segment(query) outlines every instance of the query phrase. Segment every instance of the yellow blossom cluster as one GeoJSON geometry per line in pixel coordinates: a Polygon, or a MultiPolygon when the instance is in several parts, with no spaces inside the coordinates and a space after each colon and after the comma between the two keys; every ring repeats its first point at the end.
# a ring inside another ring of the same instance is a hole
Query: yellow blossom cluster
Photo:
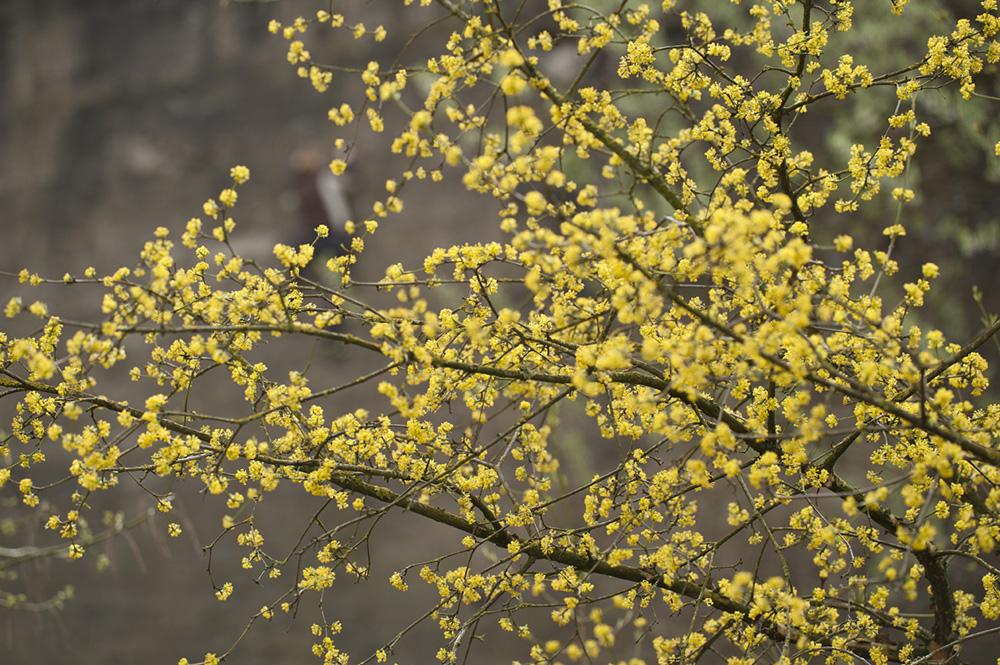
{"type": "MultiPolygon", "coordinates": [[[[289,591],[254,617],[269,619],[343,582],[381,576],[402,593],[420,580],[437,593],[424,617],[440,631],[439,661],[456,663],[494,624],[525,641],[531,663],[597,661],[644,663],[731,662],[945,662],[1000,613],[993,553],[1000,538],[1000,405],[988,402],[988,368],[979,348],[1000,330],[997,322],[963,345],[921,325],[919,311],[941,270],[934,264],[908,265],[892,251],[907,235],[904,223],[885,223],[879,247],[863,247],[819,223],[830,210],[848,214],[886,195],[900,210],[917,196],[902,181],[927,129],[919,106],[901,107],[930,89],[954,84],[971,97],[976,73],[998,60],[996,2],[932,35],[909,67],[890,70],[840,50],[858,17],[850,0],[741,2],[717,16],[691,2],[621,2],[606,11],[550,0],[534,16],[492,1],[441,3],[452,26],[429,59],[406,68],[373,61],[354,72],[365,86],[357,99],[335,99],[328,114],[334,126],[391,135],[387,153],[406,159],[365,221],[350,224],[352,254],[327,263],[341,282],[335,289],[302,277],[313,261],[313,244],[273,248],[281,268],[265,268],[232,252],[238,192],[251,174],[237,165],[228,186],[184,224],[179,246],[159,228],[130,269],[49,280],[26,271],[17,277],[26,290],[45,283],[100,292],[101,315],[71,325],[25,294],[8,301],[5,316],[43,321],[33,334],[0,333],[1,397],[16,400],[9,436],[0,443],[0,486],[9,485],[78,558],[97,536],[86,520],[89,502],[125,478],[168,477],[195,484],[230,510],[221,527],[244,551],[242,567],[275,578],[292,571],[289,591]],[[404,215],[403,190],[436,187],[443,180],[479,196],[497,213],[504,239],[439,248],[418,266],[390,265],[377,283],[352,284],[352,263],[388,213],[404,215]],[[881,89],[896,90],[881,126],[837,156],[813,151],[798,132],[809,110],[881,89]],[[396,510],[455,533],[433,560],[386,572],[363,554],[384,514],[396,510]],[[377,360],[372,373],[334,381],[311,368],[274,370],[258,357],[265,340],[275,344],[338,343],[377,360]],[[320,515],[306,515],[291,554],[276,554],[253,509],[281,484],[327,501],[320,515]],[[210,372],[232,389],[240,406],[232,415],[205,414],[187,399],[210,372]],[[69,455],[72,497],[34,479],[52,443],[69,455]],[[121,366],[143,392],[138,407],[97,387],[105,373],[121,366]],[[325,398],[371,383],[365,408],[337,412],[325,398]],[[547,60],[557,55],[577,64],[570,78],[547,60]],[[956,560],[978,573],[956,585],[956,560]],[[622,661],[616,648],[635,642],[636,657],[622,661]],[[374,291],[396,294],[386,306],[374,291]]],[[[323,11],[270,29],[289,41],[288,60],[327,95],[333,69],[315,63],[304,43],[324,25],[381,42],[386,32],[323,11]]],[[[346,662],[336,622],[315,625],[313,652],[327,662],[346,662]]],[[[897,0],[877,10],[884,21],[906,21],[905,2],[897,0]]],[[[220,601],[235,593],[233,582],[212,582],[220,601]]],[[[394,640],[371,656],[382,663],[397,645],[394,640]]],[[[171,512],[170,497],[155,496],[159,510],[171,512]]]]}

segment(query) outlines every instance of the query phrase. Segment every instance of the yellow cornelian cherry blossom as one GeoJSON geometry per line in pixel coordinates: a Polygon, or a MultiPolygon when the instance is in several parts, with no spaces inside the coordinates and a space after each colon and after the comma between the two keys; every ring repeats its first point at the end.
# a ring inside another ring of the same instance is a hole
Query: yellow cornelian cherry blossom
{"type": "MultiPolygon", "coordinates": [[[[859,5],[848,0],[736,2],[725,13],[690,1],[623,2],[596,9],[560,0],[527,3],[439,2],[450,22],[421,63],[388,58],[351,71],[312,59],[327,39],[385,40],[387,30],[326,10],[266,29],[287,41],[287,61],[323,95],[339,148],[351,148],[360,132],[385,133],[387,154],[405,159],[367,215],[345,225],[350,252],[317,266],[315,243],[274,246],[277,267],[264,267],[235,253],[239,191],[251,178],[245,166],[231,168],[232,183],[176,229],[156,229],[130,269],[50,279],[24,269],[3,313],[23,326],[0,334],[1,397],[14,401],[8,436],[0,441],[0,480],[72,558],[90,558],[89,545],[126,527],[87,525],[90,504],[126,480],[145,486],[160,513],[174,511],[170,496],[156,495],[147,477],[194,484],[226,509],[221,536],[236,542],[248,579],[210,580],[220,601],[264,574],[289,586],[250,621],[289,612],[346,582],[383,580],[400,593],[425,583],[434,595],[423,616],[439,630],[438,661],[481,660],[498,626],[526,643],[510,660],[657,663],[953,662],[998,629],[1000,571],[990,557],[1000,538],[1000,406],[986,400],[988,366],[978,349],[1000,330],[996,322],[963,345],[922,326],[919,313],[942,269],[933,263],[912,266],[892,250],[906,239],[905,210],[919,195],[905,181],[911,158],[931,129],[917,98],[950,86],[972,99],[978,74],[1000,59],[996,1],[924,38],[908,67],[890,66],[845,52],[859,5]],[[466,189],[497,214],[502,240],[440,247],[416,267],[394,262],[377,282],[354,282],[353,265],[415,187],[437,188],[442,180],[466,189]],[[798,131],[808,110],[881,90],[891,91],[880,124],[836,158],[814,153],[798,131]],[[365,553],[387,511],[448,529],[433,560],[390,571],[365,553]],[[259,357],[265,344],[337,343],[376,359],[372,373],[333,380],[309,367],[278,372],[259,357]],[[301,516],[302,536],[288,552],[253,513],[279,485],[326,501],[323,512],[301,516]],[[873,248],[821,227],[822,215],[855,212],[877,199],[901,210],[873,248]],[[100,310],[89,323],[68,320],[25,292],[43,283],[99,293],[100,310]],[[232,384],[233,413],[208,414],[186,400],[209,372],[232,384]],[[35,483],[54,442],[66,452],[68,483],[35,483]],[[338,412],[325,397],[370,383],[375,396],[353,411],[338,412]],[[117,366],[136,384],[118,394],[101,382],[117,366]],[[334,73],[359,79],[359,95],[332,84],[334,73]]],[[[312,625],[313,653],[327,663],[349,662],[339,643],[340,620],[312,625]]],[[[895,0],[865,11],[902,26],[914,8],[895,0]]],[[[368,658],[387,663],[407,629],[368,658]]],[[[435,22],[423,1],[402,5],[435,22]]],[[[166,533],[177,537],[182,528],[167,514],[166,533]]],[[[334,159],[330,171],[342,176],[347,161],[334,159]]]]}

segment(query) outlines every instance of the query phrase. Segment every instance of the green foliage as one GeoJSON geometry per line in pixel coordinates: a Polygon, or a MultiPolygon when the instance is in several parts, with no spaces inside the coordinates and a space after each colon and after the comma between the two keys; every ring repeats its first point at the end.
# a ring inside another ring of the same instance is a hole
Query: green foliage
{"type": "MultiPolygon", "coordinates": [[[[0,334],[1,397],[17,402],[0,477],[63,540],[68,557],[86,557],[89,543],[123,529],[120,519],[103,532],[86,527],[91,503],[136,482],[168,516],[173,508],[158,479],[197,485],[232,511],[219,538],[235,538],[252,577],[292,578],[286,592],[251,618],[251,623],[315,602],[349,577],[406,589],[424,582],[439,593],[423,617],[440,628],[440,662],[476,662],[504,630],[525,640],[513,662],[709,663],[952,662],[1000,629],[1000,572],[992,561],[1000,531],[1000,405],[985,400],[987,365],[977,351],[1000,327],[996,322],[963,346],[912,322],[940,269],[898,264],[891,255],[906,234],[909,161],[931,131],[916,100],[946,87],[973,99],[977,74],[1000,58],[994,0],[951,22],[907,0],[866,5],[866,19],[898,27],[906,48],[880,47],[905,61],[859,57],[849,0],[704,4],[440,2],[405,8],[446,29],[432,59],[403,65],[374,62],[358,73],[365,90],[359,99],[337,99],[333,63],[314,62],[304,40],[386,39],[385,30],[327,12],[270,30],[288,40],[288,61],[331,101],[330,119],[345,130],[336,147],[351,152],[359,132],[393,133],[388,150],[409,160],[365,219],[348,224],[352,251],[327,263],[323,280],[310,279],[312,246],[276,246],[277,269],[235,255],[233,210],[250,171],[235,166],[232,184],[185,226],[179,247],[159,228],[132,269],[52,280],[24,271],[21,282],[102,290],[102,313],[89,323],[64,321],[27,296],[8,302],[6,316],[39,318],[33,334],[0,334]],[[420,266],[391,265],[376,286],[352,282],[352,268],[381,218],[403,213],[406,192],[440,187],[459,182],[496,210],[505,241],[439,248],[420,266]],[[382,571],[364,553],[384,514],[398,512],[448,528],[434,560],[382,571]],[[336,381],[307,368],[280,374],[261,361],[264,340],[278,347],[322,340],[379,359],[371,373],[336,381]],[[328,500],[319,514],[301,516],[302,538],[282,554],[252,517],[279,485],[328,500]],[[823,224],[835,214],[854,217],[888,201],[897,212],[877,247],[863,248],[823,224]],[[813,116],[830,117],[864,99],[875,120],[851,126],[850,145],[816,154],[813,116]],[[200,409],[198,387],[221,373],[240,404],[236,416],[200,409]],[[362,409],[332,411],[331,396],[373,385],[378,392],[362,409]],[[137,388],[97,382],[124,367],[137,388]],[[882,278],[899,273],[905,283],[891,292],[882,278]]],[[[315,625],[313,652],[327,663],[346,663],[334,617],[315,625]]],[[[408,661],[404,625],[397,637],[360,661],[408,661]]],[[[221,601],[250,580],[211,577],[221,601]]]]}

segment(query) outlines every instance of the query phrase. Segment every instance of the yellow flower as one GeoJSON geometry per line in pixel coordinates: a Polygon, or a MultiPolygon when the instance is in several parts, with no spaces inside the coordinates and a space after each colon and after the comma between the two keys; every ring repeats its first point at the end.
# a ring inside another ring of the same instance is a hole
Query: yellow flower
{"type": "Polygon", "coordinates": [[[222,204],[227,207],[232,207],[236,204],[238,196],[235,190],[231,189],[225,189],[219,194],[219,199],[222,204]]]}
{"type": "Polygon", "coordinates": [[[547,205],[544,195],[534,189],[524,195],[524,202],[530,215],[535,216],[541,215],[545,212],[547,205]]]}
{"type": "Polygon", "coordinates": [[[237,184],[245,183],[250,178],[250,171],[246,166],[236,165],[230,171],[230,175],[237,184]]]}
{"type": "Polygon", "coordinates": [[[515,48],[509,48],[502,53],[499,61],[502,66],[513,68],[518,67],[524,64],[524,60],[520,53],[515,48]]]}
{"type": "Polygon", "coordinates": [[[217,220],[220,208],[214,199],[208,199],[203,206],[203,210],[205,214],[217,220]]]}
{"type": "Polygon", "coordinates": [[[226,600],[231,595],[233,590],[233,586],[231,582],[226,582],[221,589],[216,590],[216,595],[219,600],[226,600]]]}

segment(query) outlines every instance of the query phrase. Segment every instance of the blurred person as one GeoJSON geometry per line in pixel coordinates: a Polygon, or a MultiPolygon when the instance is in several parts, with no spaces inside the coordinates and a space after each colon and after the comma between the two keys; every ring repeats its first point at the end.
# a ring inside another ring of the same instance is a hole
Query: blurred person
{"type": "Polygon", "coordinates": [[[349,252],[350,238],[346,231],[346,224],[352,217],[347,191],[349,183],[349,172],[336,177],[328,167],[329,160],[324,161],[318,151],[311,149],[301,149],[291,156],[291,183],[297,217],[290,241],[296,246],[311,243],[314,247],[314,257],[302,274],[306,279],[322,283],[328,282],[329,273],[324,266],[331,259],[349,252]],[[316,228],[323,224],[330,230],[325,238],[317,237],[316,228]]]}

